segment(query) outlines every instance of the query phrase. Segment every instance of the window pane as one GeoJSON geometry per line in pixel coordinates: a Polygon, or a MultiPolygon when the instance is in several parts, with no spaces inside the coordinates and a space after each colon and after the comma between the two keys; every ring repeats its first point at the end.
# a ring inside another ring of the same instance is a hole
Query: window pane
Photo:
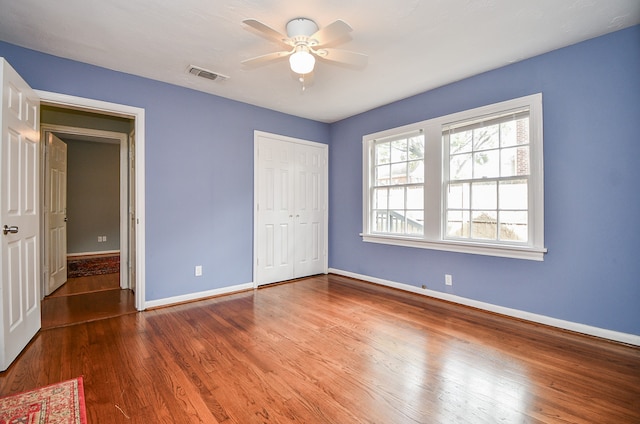
{"type": "Polygon", "coordinates": [[[423,211],[407,211],[406,218],[407,232],[409,234],[416,235],[420,235],[424,234],[424,215],[423,211]]]}
{"type": "Polygon", "coordinates": [[[376,211],[375,214],[374,225],[374,227],[373,231],[378,232],[386,232],[388,231],[387,220],[387,212],[383,211],[376,211]]]}
{"type": "Polygon", "coordinates": [[[407,138],[402,140],[396,140],[391,143],[391,163],[399,162],[407,160],[407,138]]]}
{"type": "Polygon", "coordinates": [[[448,190],[447,205],[449,209],[469,209],[470,205],[469,201],[470,199],[470,183],[463,183],[461,184],[450,184],[448,190]]]}
{"type": "Polygon", "coordinates": [[[475,211],[472,213],[471,234],[471,238],[476,239],[482,239],[493,240],[497,239],[497,213],[494,211],[475,211]]]}
{"type": "Polygon", "coordinates": [[[389,193],[389,209],[405,209],[405,187],[400,187],[398,188],[390,188],[389,193]]]}
{"type": "Polygon", "coordinates": [[[461,154],[457,155],[451,156],[450,163],[450,179],[453,180],[470,179],[472,175],[472,161],[471,163],[472,155],[470,154],[461,154]]]}
{"type": "Polygon", "coordinates": [[[518,212],[508,211],[506,212],[500,212],[500,240],[510,241],[527,242],[528,240],[528,212],[524,211],[518,212]]]}
{"type": "Polygon", "coordinates": [[[407,184],[407,162],[400,162],[402,163],[392,164],[391,167],[391,185],[403,184],[407,184]]]}
{"type": "Polygon", "coordinates": [[[471,184],[472,209],[486,209],[497,210],[497,182],[478,182],[471,184]]]}
{"type": "Polygon", "coordinates": [[[529,175],[529,146],[520,146],[522,147],[517,147],[502,149],[501,154],[501,176],[504,177],[529,175]]]}
{"type": "Polygon", "coordinates": [[[512,146],[516,145],[517,137],[516,121],[511,121],[500,124],[500,137],[501,147],[505,147],[512,146]]]}
{"type": "Polygon", "coordinates": [[[470,130],[457,133],[450,134],[449,140],[450,146],[450,154],[455,154],[459,153],[470,152],[472,145],[471,140],[472,142],[473,131],[470,130]]]}
{"type": "Polygon", "coordinates": [[[419,160],[421,161],[416,161],[408,162],[408,170],[409,176],[408,183],[420,183],[424,182],[424,160],[419,160]]]}
{"type": "Polygon", "coordinates": [[[388,207],[388,189],[384,188],[377,188],[375,189],[374,190],[374,209],[387,209],[388,207]]]}
{"type": "Polygon", "coordinates": [[[375,145],[375,162],[377,165],[381,164],[390,163],[390,143],[386,142],[387,143],[379,143],[375,145]]]}
{"type": "Polygon", "coordinates": [[[375,173],[376,171],[374,186],[384,186],[390,184],[390,165],[383,165],[375,167],[375,173]]]}
{"type": "Polygon", "coordinates": [[[412,137],[408,139],[408,160],[424,159],[424,137],[425,136],[421,135],[416,137],[412,137]]]}
{"type": "Polygon", "coordinates": [[[473,154],[474,163],[473,174],[473,178],[493,178],[499,176],[499,169],[500,165],[499,156],[500,155],[499,150],[487,151],[477,152],[473,154]]]}
{"type": "Polygon", "coordinates": [[[500,240],[526,242],[529,237],[529,231],[528,222],[529,214],[525,211],[520,212],[500,212],[500,240]]]}
{"type": "Polygon", "coordinates": [[[499,125],[496,124],[473,130],[473,150],[476,151],[483,150],[494,149],[499,147],[499,125]]]}
{"type": "Polygon", "coordinates": [[[499,189],[500,209],[513,209],[526,210],[528,207],[528,185],[527,180],[515,180],[511,181],[501,181],[499,184],[499,189]]]}
{"type": "Polygon", "coordinates": [[[449,211],[447,215],[447,229],[446,227],[447,236],[452,237],[458,237],[469,238],[470,221],[469,219],[470,215],[468,211],[449,211]]]}
{"type": "Polygon", "coordinates": [[[398,233],[400,234],[405,233],[405,217],[403,211],[389,211],[389,233],[398,233]]]}
{"type": "Polygon", "coordinates": [[[406,207],[407,209],[422,210],[424,206],[424,188],[421,186],[414,187],[407,187],[407,202],[406,207]]]}

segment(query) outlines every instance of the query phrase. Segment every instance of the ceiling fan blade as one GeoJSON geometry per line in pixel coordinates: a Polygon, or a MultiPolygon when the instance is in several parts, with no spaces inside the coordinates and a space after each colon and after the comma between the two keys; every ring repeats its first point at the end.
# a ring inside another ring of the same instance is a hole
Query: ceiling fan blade
{"type": "Polygon", "coordinates": [[[318,56],[326,60],[338,62],[358,67],[365,67],[368,61],[368,56],[364,54],[338,49],[325,48],[327,49],[321,49],[316,52],[318,56]]]}
{"type": "Polygon", "coordinates": [[[253,58],[247,59],[241,62],[243,65],[254,66],[258,66],[266,63],[270,61],[276,60],[290,55],[293,51],[281,51],[258,56],[253,58]]]}
{"type": "Polygon", "coordinates": [[[317,41],[317,44],[311,44],[316,46],[324,45],[332,41],[340,38],[346,35],[352,31],[352,28],[345,22],[341,20],[337,20],[332,23],[319,30],[310,36],[309,39],[317,41]]]}
{"type": "Polygon", "coordinates": [[[279,32],[265,24],[257,20],[253,19],[247,19],[242,22],[251,27],[259,32],[263,36],[268,39],[274,40],[289,45],[289,38],[283,34],[279,32]]]}

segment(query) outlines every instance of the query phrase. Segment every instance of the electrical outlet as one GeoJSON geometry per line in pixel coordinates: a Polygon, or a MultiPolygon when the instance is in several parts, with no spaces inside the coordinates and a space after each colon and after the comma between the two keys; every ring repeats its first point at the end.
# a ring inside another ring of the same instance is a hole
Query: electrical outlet
{"type": "Polygon", "coordinates": [[[102,236],[98,236],[97,239],[98,242],[102,242],[102,236]]]}
{"type": "Polygon", "coordinates": [[[452,286],[452,275],[448,274],[445,274],[445,284],[449,286],[452,286]]]}
{"type": "Polygon", "coordinates": [[[107,241],[107,236],[105,235],[103,236],[102,237],[102,241],[105,242],[107,241]]]}
{"type": "Polygon", "coordinates": [[[196,266],[195,267],[195,276],[202,276],[202,266],[200,265],[196,266]]]}

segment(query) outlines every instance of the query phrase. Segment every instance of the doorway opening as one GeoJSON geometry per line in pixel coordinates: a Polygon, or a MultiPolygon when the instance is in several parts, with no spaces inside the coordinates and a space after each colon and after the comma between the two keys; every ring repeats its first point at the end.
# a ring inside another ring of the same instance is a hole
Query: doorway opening
{"type": "Polygon", "coordinates": [[[42,103],[40,116],[43,157],[43,195],[42,292],[45,297],[42,304],[42,328],[49,328],[134,312],[135,275],[132,271],[135,265],[135,249],[130,249],[131,217],[135,217],[135,200],[129,191],[135,181],[133,157],[129,153],[135,142],[133,138],[134,123],[133,119],[47,105],[42,103]]]}
{"type": "MultiPolygon", "coordinates": [[[[64,263],[77,267],[84,263],[73,258],[88,258],[96,275],[100,275],[100,268],[116,266],[120,270],[119,288],[135,291],[135,309],[144,311],[144,154],[144,109],[46,92],[38,92],[41,98],[41,133],[43,137],[41,163],[42,246],[41,251],[42,274],[41,279],[42,294],[52,294],[49,285],[56,270],[54,241],[64,241],[64,263]],[[48,150],[51,137],[57,137],[69,149],[69,206],[64,212],[66,235],[57,237],[55,227],[51,222],[55,217],[49,204],[52,191],[56,186],[51,168],[52,158],[48,150]],[[99,167],[102,172],[89,174],[83,177],[82,171],[94,171],[99,167]]],[[[92,275],[76,271],[70,277],[86,277],[92,275]]],[[[106,274],[113,269],[101,269],[106,274]]]]}

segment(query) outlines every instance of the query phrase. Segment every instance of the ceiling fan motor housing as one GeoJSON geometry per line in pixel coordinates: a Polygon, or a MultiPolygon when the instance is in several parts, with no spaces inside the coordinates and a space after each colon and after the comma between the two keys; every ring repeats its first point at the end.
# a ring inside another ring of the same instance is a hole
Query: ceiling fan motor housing
{"type": "Polygon", "coordinates": [[[317,24],[313,21],[309,19],[305,18],[297,18],[288,22],[286,26],[287,34],[290,38],[303,35],[308,37],[317,32],[318,28],[317,24]]]}

